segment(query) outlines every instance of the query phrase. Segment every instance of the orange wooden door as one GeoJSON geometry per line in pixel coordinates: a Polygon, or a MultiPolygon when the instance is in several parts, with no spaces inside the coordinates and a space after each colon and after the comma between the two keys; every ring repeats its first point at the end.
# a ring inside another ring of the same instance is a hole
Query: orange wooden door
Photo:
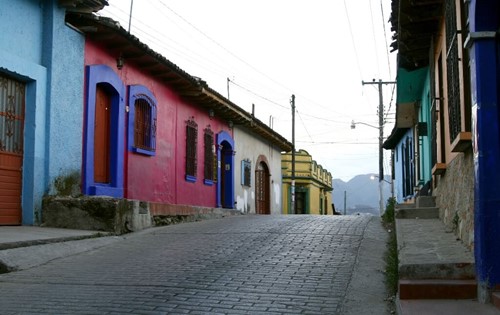
{"type": "Polygon", "coordinates": [[[104,87],[97,84],[95,114],[94,137],[94,181],[98,183],[110,183],[110,149],[111,105],[111,95],[107,93],[104,87]]]}
{"type": "Polygon", "coordinates": [[[22,215],[21,204],[22,182],[23,141],[25,102],[25,87],[24,83],[18,82],[4,76],[0,76],[0,225],[17,225],[21,224],[22,215]]]}

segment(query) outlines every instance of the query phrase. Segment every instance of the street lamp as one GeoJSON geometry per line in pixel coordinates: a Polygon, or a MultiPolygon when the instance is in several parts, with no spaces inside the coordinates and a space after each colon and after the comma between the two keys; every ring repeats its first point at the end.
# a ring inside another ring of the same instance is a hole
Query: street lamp
{"type": "Polygon", "coordinates": [[[379,210],[381,216],[384,212],[383,193],[383,185],[382,181],[384,180],[383,161],[383,126],[384,122],[381,118],[379,121],[379,126],[375,126],[367,123],[361,122],[356,122],[352,119],[351,125],[351,129],[355,129],[357,124],[359,124],[374,128],[379,130],[379,153],[378,151],[379,157],[379,176],[378,174],[379,182],[379,205],[380,209],[379,210]]]}
{"type": "MultiPolygon", "coordinates": [[[[391,176],[391,181],[390,181],[383,179],[382,180],[387,183],[391,185],[391,197],[394,198],[394,183],[392,179],[392,178],[391,176]]],[[[370,177],[371,180],[374,180],[375,178],[379,178],[379,176],[374,174],[373,173],[370,177]]]]}
{"type": "MultiPolygon", "coordinates": [[[[370,177],[371,180],[376,180],[374,179],[379,178],[379,176],[374,174],[373,173],[370,177]]],[[[381,179],[385,182],[391,184],[391,182],[387,180],[383,179],[381,179]]]]}
{"type": "Polygon", "coordinates": [[[361,122],[356,122],[353,120],[352,119],[351,124],[350,128],[352,129],[355,129],[357,124],[359,124],[367,126],[378,129],[382,128],[381,127],[375,126],[367,123],[361,122]]]}

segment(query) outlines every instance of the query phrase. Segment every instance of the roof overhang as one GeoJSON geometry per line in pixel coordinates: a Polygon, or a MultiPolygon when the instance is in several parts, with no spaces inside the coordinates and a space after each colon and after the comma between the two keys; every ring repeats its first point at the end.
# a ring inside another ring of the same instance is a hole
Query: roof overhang
{"type": "Polygon", "coordinates": [[[291,151],[293,146],[289,141],[262,122],[208,86],[206,82],[197,77],[192,76],[164,57],[154,51],[136,37],[128,32],[112,19],[91,14],[68,13],[65,21],[85,34],[87,38],[92,40],[103,46],[112,54],[123,59],[126,64],[133,64],[157,80],[173,88],[186,101],[206,109],[208,111],[213,111],[215,116],[231,122],[235,125],[241,125],[278,147],[282,151],[291,151]]]}
{"type": "Polygon", "coordinates": [[[410,70],[416,69],[429,65],[429,55],[433,36],[438,32],[439,23],[444,11],[444,0],[392,0],[392,10],[390,20],[392,24],[391,30],[394,32],[392,46],[392,51],[398,50],[398,66],[410,70]]]}
{"type": "Polygon", "coordinates": [[[71,12],[88,13],[97,12],[101,10],[108,5],[108,0],[58,0],[59,6],[65,8],[67,11],[71,12]]]}
{"type": "Polygon", "coordinates": [[[382,147],[387,150],[391,150],[395,149],[398,144],[407,132],[409,128],[400,128],[394,127],[390,135],[384,143],[382,147]]]}

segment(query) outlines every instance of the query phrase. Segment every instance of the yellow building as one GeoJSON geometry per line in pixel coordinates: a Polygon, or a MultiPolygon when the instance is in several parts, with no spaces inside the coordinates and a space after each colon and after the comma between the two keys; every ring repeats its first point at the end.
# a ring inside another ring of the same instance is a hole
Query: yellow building
{"type": "Polygon", "coordinates": [[[332,174],[318,164],[306,150],[299,150],[295,155],[295,211],[291,211],[291,193],[292,171],[292,152],[282,153],[281,163],[283,183],[282,187],[283,197],[283,214],[333,214],[332,183],[332,174]]]}

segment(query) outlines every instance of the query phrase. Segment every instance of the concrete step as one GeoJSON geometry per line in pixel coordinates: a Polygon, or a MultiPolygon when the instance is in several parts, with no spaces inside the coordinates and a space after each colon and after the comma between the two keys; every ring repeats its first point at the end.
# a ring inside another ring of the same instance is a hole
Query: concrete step
{"type": "Polygon", "coordinates": [[[399,298],[403,300],[410,299],[473,299],[477,297],[477,284],[475,280],[438,280],[434,279],[420,280],[405,280],[403,279],[399,281],[399,298]]]}
{"type": "Polygon", "coordinates": [[[493,292],[492,295],[492,302],[495,307],[500,310],[500,292],[493,292]]]}
{"type": "Polygon", "coordinates": [[[399,204],[396,204],[395,207],[396,210],[401,209],[414,209],[415,207],[415,203],[403,203],[399,204]]]}
{"type": "Polygon", "coordinates": [[[432,196],[420,196],[416,198],[416,200],[415,204],[417,208],[424,207],[434,207],[436,206],[436,202],[435,201],[436,197],[432,196]]]}
{"type": "Polygon", "coordinates": [[[472,262],[452,262],[446,263],[437,261],[435,262],[424,262],[409,264],[411,263],[400,263],[398,271],[400,279],[411,280],[423,280],[427,279],[446,280],[475,280],[475,264],[472,262]]]}
{"type": "Polygon", "coordinates": [[[456,239],[455,233],[447,233],[444,224],[438,219],[430,219],[426,220],[416,219],[396,219],[396,228],[398,249],[399,267],[399,278],[405,280],[415,280],[436,279],[447,280],[471,280],[475,279],[475,267],[473,254],[465,245],[456,239]]]}
{"type": "Polygon", "coordinates": [[[396,208],[395,213],[395,217],[398,219],[435,219],[439,218],[439,208],[435,207],[422,207],[418,208],[416,207],[414,208],[396,208]]]}

